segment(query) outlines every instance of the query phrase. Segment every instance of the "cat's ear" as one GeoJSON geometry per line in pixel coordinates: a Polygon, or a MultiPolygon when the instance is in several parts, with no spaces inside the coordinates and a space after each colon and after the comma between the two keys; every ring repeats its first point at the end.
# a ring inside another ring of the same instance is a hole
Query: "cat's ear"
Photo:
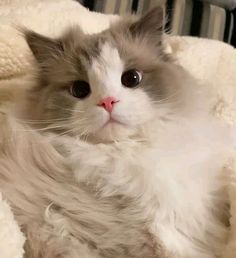
{"type": "Polygon", "coordinates": [[[48,37],[46,37],[35,32],[29,30],[25,30],[24,33],[25,38],[28,44],[28,45],[39,64],[42,64],[46,62],[51,59],[55,59],[63,54],[64,50],[64,49],[63,45],[61,41],[56,39],[52,39],[48,37]]]}
{"type": "Polygon", "coordinates": [[[146,14],[140,18],[136,21],[130,24],[129,29],[130,32],[133,37],[146,37],[150,39],[154,43],[158,45],[161,43],[164,30],[165,20],[165,12],[164,7],[155,7],[146,14]]]}

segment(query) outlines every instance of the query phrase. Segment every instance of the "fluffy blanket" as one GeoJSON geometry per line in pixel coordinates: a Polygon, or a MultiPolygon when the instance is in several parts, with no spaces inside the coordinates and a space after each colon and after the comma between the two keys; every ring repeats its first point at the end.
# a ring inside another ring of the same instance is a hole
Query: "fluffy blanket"
{"type": "MultiPolygon", "coordinates": [[[[14,89],[20,90],[24,87],[28,87],[32,71],[32,57],[28,48],[24,40],[16,28],[19,24],[43,34],[51,36],[57,36],[69,25],[79,24],[86,33],[93,33],[98,32],[108,27],[111,22],[118,18],[117,16],[100,14],[89,11],[76,2],[69,0],[0,0],[0,85],[1,89],[14,85],[14,89]]],[[[220,118],[230,125],[236,124],[236,50],[230,46],[220,42],[205,39],[171,36],[173,37],[166,37],[166,51],[172,53],[176,57],[176,61],[182,65],[200,81],[206,85],[212,93],[213,100],[211,108],[212,114],[220,118]]],[[[0,258],[23,258],[23,251],[24,237],[20,231],[15,221],[10,209],[5,200],[0,196],[0,258]]],[[[236,258],[236,172],[233,161],[227,168],[231,176],[231,183],[229,186],[229,195],[231,199],[231,232],[229,242],[225,254],[225,258],[236,258]]]]}

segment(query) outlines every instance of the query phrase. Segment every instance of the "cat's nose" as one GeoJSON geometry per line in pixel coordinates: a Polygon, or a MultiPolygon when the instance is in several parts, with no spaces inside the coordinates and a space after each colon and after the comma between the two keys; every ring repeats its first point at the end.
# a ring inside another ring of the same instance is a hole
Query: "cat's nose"
{"type": "Polygon", "coordinates": [[[101,106],[102,107],[110,113],[112,112],[113,107],[115,103],[119,102],[119,100],[118,100],[114,97],[108,96],[110,97],[107,97],[101,100],[98,104],[98,106],[101,106]]]}

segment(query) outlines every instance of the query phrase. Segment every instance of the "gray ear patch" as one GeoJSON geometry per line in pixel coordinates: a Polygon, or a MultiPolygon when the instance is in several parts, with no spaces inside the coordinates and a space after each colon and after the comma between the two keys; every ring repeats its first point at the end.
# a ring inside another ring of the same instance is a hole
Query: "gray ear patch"
{"type": "Polygon", "coordinates": [[[49,38],[32,31],[28,30],[27,29],[24,33],[25,38],[34,56],[39,63],[39,64],[44,62],[48,59],[54,58],[58,55],[60,55],[64,52],[64,48],[62,43],[60,40],[54,39],[49,38]]]}
{"type": "Polygon", "coordinates": [[[130,31],[133,36],[140,36],[138,35],[153,37],[162,35],[164,28],[164,8],[160,7],[156,7],[143,16],[137,21],[130,26],[130,31]]]}

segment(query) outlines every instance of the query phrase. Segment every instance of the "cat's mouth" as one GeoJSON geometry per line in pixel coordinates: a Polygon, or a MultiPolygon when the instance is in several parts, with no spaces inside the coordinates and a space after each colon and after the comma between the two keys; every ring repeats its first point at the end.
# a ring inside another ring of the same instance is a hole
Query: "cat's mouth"
{"type": "Polygon", "coordinates": [[[109,118],[102,127],[101,129],[105,128],[106,126],[113,125],[117,125],[115,124],[120,125],[126,126],[125,125],[125,124],[120,121],[119,120],[114,118],[111,116],[109,118]]]}

